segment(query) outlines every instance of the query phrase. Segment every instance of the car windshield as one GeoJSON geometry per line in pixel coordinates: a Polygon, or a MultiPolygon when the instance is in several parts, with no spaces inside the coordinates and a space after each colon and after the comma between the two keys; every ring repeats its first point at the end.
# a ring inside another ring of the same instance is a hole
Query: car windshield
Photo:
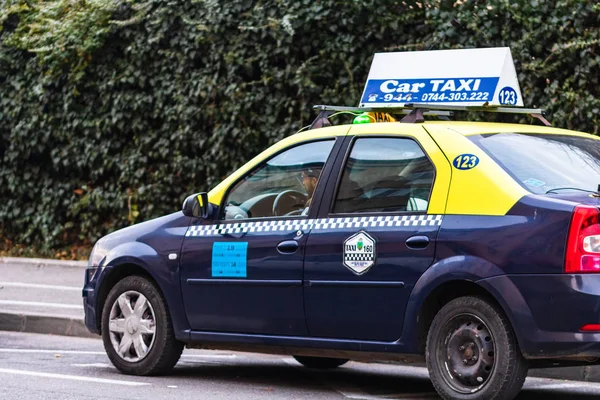
{"type": "Polygon", "coordinates": [[[600,141],[593,138],[565,135],[502,133],[472,136],[469,138],[488,154],[514,178],[530,192],[538,194],[580,191],[587,191],[596,192],[600,183],[600,141]]]}

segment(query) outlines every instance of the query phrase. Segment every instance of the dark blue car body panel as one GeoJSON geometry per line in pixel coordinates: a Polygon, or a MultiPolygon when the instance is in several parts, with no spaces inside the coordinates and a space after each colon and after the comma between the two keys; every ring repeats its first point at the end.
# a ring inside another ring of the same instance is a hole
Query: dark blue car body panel
{"type": "Polygon", "coordinates": [[[357,275],[347,268],[341,266],[342,247],[345,240],[357,232],[358,228],[350,227],[333,230],[320,230],[311,232],[307,245],[304,268],[304,276],[305,284],[304,297],[307,326],[312,337],[385,341],[395,341],[401,336],[405,307],[413,286],[422,274],[433,263],[438,226],[426,226],[376,227],[360,228],[376,240],[377,265],[364,274],[357,275]],[[423,249],[413,250],[406,247],[404,243],[409,237],[419,235],[429,237],[429,245],[423,249]]]}
{"type": "Polygon", "coordinates": [[[190,218],[184,216],[182,212],[178,212],[126,228],[105,236],[98,245],[110,249],[91,280],[86,282],[83,291],[84,300],[85,322],[90,331],[99,333],[101,324],[99,316],[102,311],[100,301],[104,300],[98,296],[106,296],[106,285],[112,273],[117,273],[121,267],[134,265],[141,269],[154,280],[162,292],[172,317],[175,330],[179,339],[186,340],[189,336],[189,326],[184,310],[180,291],[179,272],[179,256],[184,236],[190,222],[190,218]],[[169,254],[177,254],[177,258],[173,260],[169,259],[169,254]]]}
{"type": "MultiPolygon", "coordinates": [[[[173,321],[176,337],[190,344],[282,346],[296,348],[382,353],[415,354],[422,352],[421,324],[423,307],[442,285],[454,282],[467,282],[488,293],[504,311],[513,327],[523,353],[527,358],[600,357],[600,334],[579,332],[581,325],[600,322],[600,276],[564,274],[565,246],[572,213],[577,204],[599,205],[598,199],[586,195],[524,196],[505,216],[445,215],[439,226],[414,229],[385,227],[364,230],[377,240],[378,262],[375,275],[357,276],[341,265],[341,246],[345,239],[359,230],[303,231],[298,253],[289,258],[275,250],[278,243],[296,237],[296,233],[276,235],[224,235],[197,242],[185,237],[189,227],[212,222],[186,217],[180,212],[130,227],[107,236],[98,245],[108,252],[93,277],[84,286],[85,324],[93,332],[99,333],[101,306],[112,276],[125,266],[134,265],[153,279],[163,294],[173,321]],[[258,251],[248,261],[248,272],[254,274],[246,279],[212,279],[210,261],[213,241],[251,241],[258,251]],[[404,241],[412,235],[426,235],[431,243],[423,250],[409,250],[404,241]]],[[[320,184],[319,195],[325,193],[322,204],[330,204],[331,185],[320,184]]],[[[328,218],[327,208],[323,206],[309,218],[328,218]]]]}
{"type": "Polygon", "coordinates": [[[520,347],[525,356],[530,359],[541,358],[584,357],[596,358],[600,356],[600,333],[585,333],[578,331],[583,325],[600,322],[600,276],[580,274],[575,275],[567,274],[530,275],[520,274],[518,275],[502,275],[477,282],[498,299],[505,310],[509,310],[511,321],[519,338],[520,347]]]}
{"type": "Polygon", "coordinates": [[[218,237],[187,237],[184,241],[181,262],[181,291],[191,328],[230,332],[267,333],[287,335],[306,335],[302,289],[304,247],[308,234],[297,237],[297,231],[274,231],[270,232],[235,233],[225,234],[218,237]],[[246,278],[214,276],[211,264],[213,242],[247,243],[246,278]],[[292,254],[281,254],[277,248],[278,244],[295,238],[300,247],[292,254]]]}

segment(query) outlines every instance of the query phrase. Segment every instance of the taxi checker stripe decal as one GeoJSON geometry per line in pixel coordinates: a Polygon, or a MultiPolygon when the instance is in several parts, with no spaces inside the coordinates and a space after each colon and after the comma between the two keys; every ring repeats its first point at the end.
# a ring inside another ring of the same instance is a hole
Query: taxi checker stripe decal
{"type": "Polygon", "coordinates": [[[327,218],[318,219],[298,220],[262,221],[193,226],[186,232],[186,236],[196,237],[197,236],[209,236],[229,234],[282,231],[331,230],[353,228],[382,227],[436,226],[441,224],[443,217],[442,215],[414,215],[410,216],[393,216],[359,217],[327,218]]]}

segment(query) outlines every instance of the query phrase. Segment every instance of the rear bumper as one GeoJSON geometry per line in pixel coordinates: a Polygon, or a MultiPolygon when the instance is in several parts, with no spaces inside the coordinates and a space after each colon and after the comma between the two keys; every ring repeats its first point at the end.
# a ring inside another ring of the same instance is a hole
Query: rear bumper
{"type": "Polygon", "coordinates": [[[477,282],[489,291],[498,299],[512,323],[524,356],[530,359],[551,359],[600,357],[600,333],[584,333],[579,330],[583,325],[600,323],[600,275],[590,274],[574,274],[538,275],[511,275],[499,276],[482,280],[477,282]]]}

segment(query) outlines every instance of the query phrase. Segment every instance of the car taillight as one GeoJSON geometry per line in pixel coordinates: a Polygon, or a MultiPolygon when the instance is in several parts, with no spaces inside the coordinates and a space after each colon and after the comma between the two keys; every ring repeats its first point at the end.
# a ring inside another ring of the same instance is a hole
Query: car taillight
{"type": "Polygon", "coordinates": [[[589,324],[582,326],[580,329],[581,332],[600,332],[600,324],[589,324]]]}
{"type": "Polygon", "coordinates": [[[600,273],[600,211],[597,207],[587,206],[577,206],[574,211],[571,221],[567,243],[565,262],[565,273],[600,273]]]}

